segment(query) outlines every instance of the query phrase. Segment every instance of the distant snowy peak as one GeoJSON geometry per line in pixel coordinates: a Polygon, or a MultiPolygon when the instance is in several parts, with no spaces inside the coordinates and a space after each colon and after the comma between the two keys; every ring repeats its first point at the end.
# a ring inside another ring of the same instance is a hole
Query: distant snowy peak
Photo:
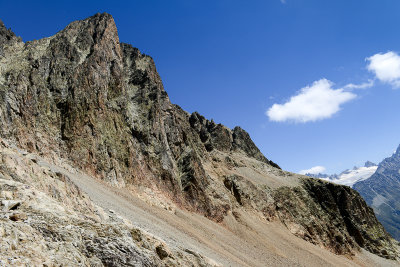
{"type": "Polygon", "coordinates": [[[336,174],[332,175],[322,174],[305,174],[308,176],[325,180],[339,184],[346,185],[351,187],[357,182],[365,180],[369,178],[374,174],[378,167],[377,165],[369,161],[367,161],[364,166],[365,167],[354,167],[353,169],[344,171],[338,175],[336,174]]]}
{"type": "Polygon", "coordinates": [[[357,182],[365,180],[371,177],[375,172],[377,170],[378,166],[374,166],[366,167],[362,167],[355,169],[345,171],[340,174],[337,179],[327,179],[329,180],[336,183],[346,185],[351,187],[357,182]]]}

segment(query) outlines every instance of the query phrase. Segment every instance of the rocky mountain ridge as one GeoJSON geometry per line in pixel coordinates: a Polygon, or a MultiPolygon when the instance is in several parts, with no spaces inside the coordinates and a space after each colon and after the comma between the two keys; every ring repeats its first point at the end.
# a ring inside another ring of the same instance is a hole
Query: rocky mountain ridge
{"type": "Polygon", "coordinates": [[[368,179],[356,183],[354,187],[363,197],[366,201],[374,210],[378,219],[379,219],[391,235],[398,240],[400,240],[400,205],[398,199],[400,195],[400,184],[399,186],[400,178],[400,145],[393,155],[383,160],[379,165],[375,173],[368,179]]]}
{"type": "MultiPolygon", "coordinates": [[[[68,160],[73,167],[116,187],[127,188],[151,204],[161,205],[168,209],[183,209],[201,214],[216,222],[224,223],[229,214],[234,214],[237,221],[245,221],[239,214],[248,212],[257,214],[262,221],[281,221],[292,234],[337,254],[353,255],[362,248],[382,257],[394,260],[398,258],[398,244],[394,242],[377,220],[373,212],[356,192],[350,188],[297,175],[283,171],[277,165],[262,154],[245,131],[238,126],[232,130],[208,120],[197,113],[189,114],[170,102],[151,57],[141,54],[138,49],[120,42],[115,24],[111,15],[105,13],[95,15],[87,19],[73,22],[54,36],[40,40],[24,43],[0,23],[0,137],[9,140],[30,153],[39,155],[54,163],[60,158],[68,160]]],[[[108,263],[100,259],[103,265],[108,263]]]]}
{"type": "Polygon", "coordinates": [[[217,210],[222,207],[211,208],[203,187],[207,184],[206,175],[200,165],[201,158],[215,147],[222,151],[237,151],[271,164],[261,153],[245,132],[238,127],[233,130],[203,119],[197,124],[195,114],[191,115],[192,121],[188,123],[188,114],[177,106],[170,103],[152,59],[140,53],[139,50],[127,44],[120,44],[115,23],[109,14],[98,14],[88,19],[74,22],[52,37],[24,44],[19,40],[12,38],[3,45],[5,55],[0,61],[4,67],[0,89],[2,95],[0,120],[3,126],[0,131],[3,137],[16,139],[23,148],[45,154],[57,153],[72,160],[81,168],[118,186],[122,186],[126,183],[156,183],[176,197],[178,203],[191,203],[187,206],[212,217],[211,210],[217,210]]]}

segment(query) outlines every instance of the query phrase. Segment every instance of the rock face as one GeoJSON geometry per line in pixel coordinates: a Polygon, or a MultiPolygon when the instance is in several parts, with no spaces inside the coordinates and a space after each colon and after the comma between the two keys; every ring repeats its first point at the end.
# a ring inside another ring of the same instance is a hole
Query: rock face
{"type": "Polygon", "coordinates": [[[256,186],[242,177],[232,176],[225,179],[225,185],[231,192],[237,202],[241,206],[249,207],[260,212],[269,220],[278,219],[284,223],[293,234],[310,242],[321,246],[337,254],[351,254],[355,248],[362,247],[382,257],[389,258],[396,258],[398,253],[395,247],[395,243],[386,232],[375,216],[373,211],[360,196],[357,192],[348,187],[310,178],[301,178],[298,186],[293,187],[283,186],[273,190],[263,187],[256,186]]]}
{"type": "Polygon", "coordinates": [[[196,266],[212,266],[203,257],[174,248],[169,248],[165,243],[135,227],[123,218],[115,214],[106,212],[92,203],[82,191],[70,181],[68,177],[38,164],[38,160],[35,155],[22,153],[4,141],[0,139],[0,197],[2,212],[0,216],[0,265],[9,266],[164,266],[187,266],[197,262],[196,266]]]}
{"type": "Polygon", "coordinates": [[[366,161],[368,162],[365,162],[364,167],[371,167],[378,166],[378,165],[370,161],[366,161]]]}
{"type": "MultiPolygon", "coordinates": [[[[62,31],[49,38],[24,44],[20,41],[5,43],[2,48],[5,54],[1,59],[2,69],[0,81],[1,135],[18,141],[20,145],[31,152],[35,151],[46,154],[57,153],[72,160],[80,167],[118,186],[122,186],[126,183],[146,185],[155,183],[176,198],[177,202],[212,217],[221,215],[221,207],[213,207],[205,190],[208,183],[207,176],[200,161],[207,157],[207,150],[217,149],[225,151],[238,151],[271,164],[260,152],[245,132],[238,127],[234,131],[207,121],[207,128],[203,125],[199,128],[193,120],[197,114],[190,116],[178,107],[170,103],[152,59],[140,53],[138,49],[126,44],[120,44],[115,23],[109,14],[97,14],[89,19],[73,22],[62,31]]],[[[8,40],[10,31],[5,31],[8,40]]]]}
{"type": "MultiPolygon", "coordinates": [[[[54,36],[40,40],[24,43],[1,24],[0,33],[0,137],[13,141],[30,153],[35,153],[54,161],[60,158],[68,159],[72,165],[117,187],[131,187],[145,199],[149,190],[170,201],[172,205],[199,213],[217,222],[222,222],[229,211],[245,210],[258,213],[263,220],[282,221],[293,234],[339,254],[351,254],[360,247],[385,258],[397,259],[397,246],[359,195],[349,188],[330,184],[282,171],[279,166],[265,157],[252,141],[248,133],[238,126],[232,130],[208,120],[197,113],[189,114],[170,102],[152,59],[130,45],[119,42],[116,26],[110,14],[97,14],[87,19],[73,22],[54,36]]],[[[94,233],[95,238],[81,249],[89,256],[94,255],[105,265],[125,265],[130,259],[120,258],[126,262],[109,263],[108,258],[119,257],[116,253],[109,256],[101,252],[122,248],[138,258],[144,266],[151,261],[140,253],[133,244],[129,246],[112,236],[102,237],[94,233]],[[104,244],[104,238],[113,238],[117,240],[112,249],[104,244]]],[[[161,258],[166,258],[162,249],[156,249],[161,258]]]]}
{"type": "Polygon", "coordinates": [[[286,188],[281,188],[275,192],[276,196],[280,201],[278,208],[279,216],[285,223],[287,220],[290,229],[296,234],[314,243],[321,243],[335,252],[340,254],[349,253],[356,244],[380,256],[385,257],[396,255],[396,251],[391,249],[387,250],[384,248],[390,248],[391,241],[375,238],[378,236],[388,236],[385,230],[375,217],[371,208],[366,205],[365,201],[361,198],[357,192],[348,187],[326,182],[319,180],[315,181],[307,179],[303,181],[303,186],[294,190],[286,188]],[[294,222],[303,227],[296,226],[293,231],[291,224],[294,222]]]}
{"type": "Polygon", "coordinates": [[[13,43],[22,41],[20,38],[16,37],[16,36],[11,30],[6,28],[3,22],[0,19],[0,56],[4,56],[3,46],[8,45],[13,44],[13,43]]]}
{"type": "Polygon", "coordinates": [[[400,146],[393,155],[383,160],[379,165],[375,173],[370,178],[355,184],[354,187],[364,198],[368,204],[373,208],[378,218],[392,236],[398,240],[400,240],[400,204],[398,200],[400,195],[400,148],[400,146]]]}

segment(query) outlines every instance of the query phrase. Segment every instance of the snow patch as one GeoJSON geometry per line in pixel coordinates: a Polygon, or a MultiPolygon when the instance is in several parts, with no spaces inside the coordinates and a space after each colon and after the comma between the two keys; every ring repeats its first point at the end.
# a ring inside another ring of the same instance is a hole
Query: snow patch
{"type": "Polygon", "coordinates": [[[322,179],[339,184],[346,185],[351,187],[357,182],[365,180],[369,178],[374,174],[378,167],[379,166],[371,166],[369,167],[361,167],[350,170],[345,171],[338,175],[337,178],[335,176],[334,178],[330,177],[324,178],[320,178],[322,179]]]}

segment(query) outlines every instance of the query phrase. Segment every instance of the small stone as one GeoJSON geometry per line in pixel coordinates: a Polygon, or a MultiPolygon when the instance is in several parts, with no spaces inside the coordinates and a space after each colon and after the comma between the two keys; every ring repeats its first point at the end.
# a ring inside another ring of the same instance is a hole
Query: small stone
{"type": "Polygon", "coordinates": [[[142,234],[140,230],[138,229],[133,228],[130,232],[131,232],[131,235],[134,240],[138,242],[142,241],[142,234]]]}
{"type": "Polygon", "coordinates": [[[163,245],[162,246],[161,244],[156,247],[156,252],[158,256],[159,256],[161,260],[169,256],[169,254],[166,250],[163,245]]]}

